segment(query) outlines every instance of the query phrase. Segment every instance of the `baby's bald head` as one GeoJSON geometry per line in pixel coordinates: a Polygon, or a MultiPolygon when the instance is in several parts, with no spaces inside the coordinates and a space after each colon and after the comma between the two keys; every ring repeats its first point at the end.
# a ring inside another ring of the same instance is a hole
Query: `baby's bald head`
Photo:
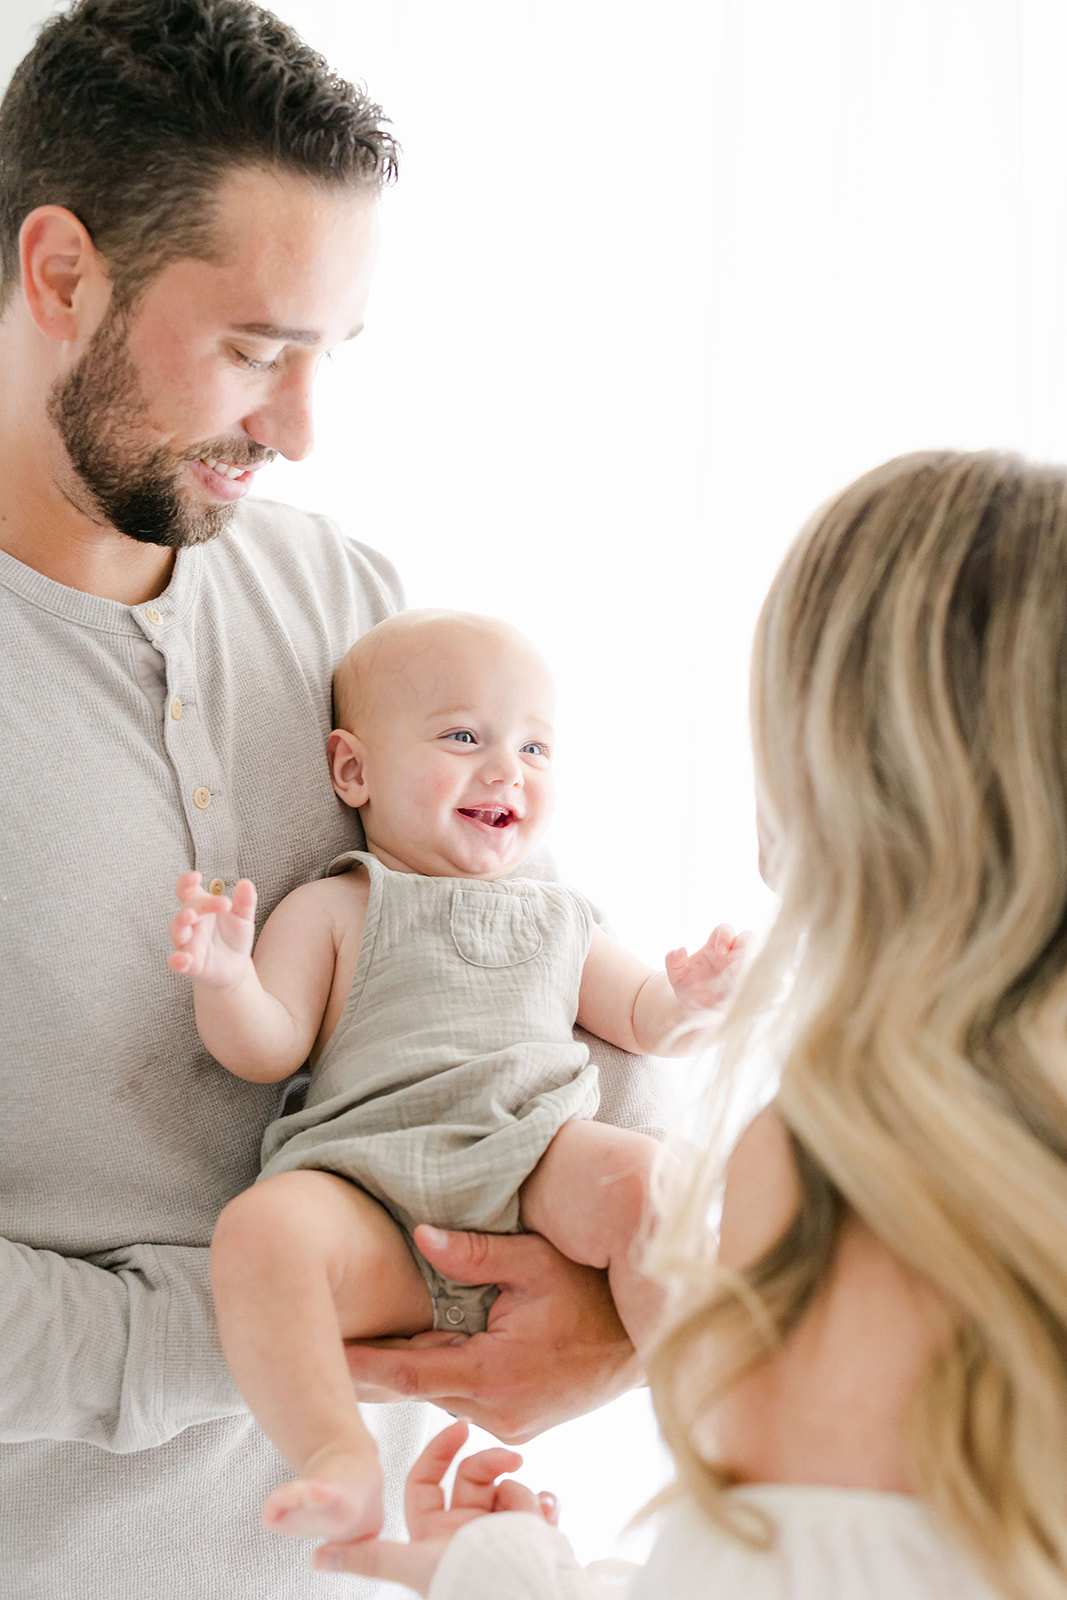
{"type": "Polygon", "coordinates": [[[354,643],[333,677],[334,727],[364,733],[376,715],[387,713],[399,698],[431,693],[437,680],[454,663],[483,661],[488,671],[502,656],[513,662],[525,659],[530,671],[551,682],[547,667],[528,639],[502,620],[471,613],[425,609],[398,613],[375,626],[354,643]]]}

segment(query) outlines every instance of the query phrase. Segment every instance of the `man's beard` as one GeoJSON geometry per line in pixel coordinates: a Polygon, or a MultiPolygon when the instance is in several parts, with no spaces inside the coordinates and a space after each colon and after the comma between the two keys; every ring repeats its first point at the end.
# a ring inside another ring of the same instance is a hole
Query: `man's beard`
{"type": "MultiPolygon", "coordinates": [[[[71,463],[92,503],[87,509],[121,533],[139,542],[175,549],[205,542],[217,536],[231,520],[235,507],[232,503],[203,507],[190,504],[178,492],[183,461],[200,457],[177,458],[164,448],[146,449],[142,441],[147,407],[136,369],[128,355],[126,318],[121,310],[110,309],[71,373],[54,385],[48,400],[48,414],[62,440],[71,463]]],[[[202,454],[233,461],[233,445],[215,449],[206,444],[202,454]]]]}

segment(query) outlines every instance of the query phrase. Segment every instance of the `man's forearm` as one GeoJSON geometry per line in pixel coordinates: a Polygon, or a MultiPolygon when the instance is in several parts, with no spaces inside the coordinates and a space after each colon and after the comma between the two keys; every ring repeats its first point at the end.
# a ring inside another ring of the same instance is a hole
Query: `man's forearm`
{"type": "Polygon", "coordinates": [[[34,1439],[77,1440],[123,1454],[159,1445],[189,1426],[245,1409],[226,1367],[217,1334],[207,1272],[207,1249],[173,1246],[135,1245],[84,1261],[0,1239],[0,1442],[22,1442],[34,1439]]]}

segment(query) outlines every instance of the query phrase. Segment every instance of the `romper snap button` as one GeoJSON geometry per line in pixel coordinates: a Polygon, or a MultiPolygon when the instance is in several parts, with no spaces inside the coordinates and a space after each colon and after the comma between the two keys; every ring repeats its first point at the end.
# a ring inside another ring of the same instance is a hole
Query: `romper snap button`
{"type": "Polygon", "coordinates": [[[446,1310],[445,1317],[446,1321],[453,1326],[457,1326],[464,1321],[464,1313],[460,1307],[453,1305],[446,1310]]]}

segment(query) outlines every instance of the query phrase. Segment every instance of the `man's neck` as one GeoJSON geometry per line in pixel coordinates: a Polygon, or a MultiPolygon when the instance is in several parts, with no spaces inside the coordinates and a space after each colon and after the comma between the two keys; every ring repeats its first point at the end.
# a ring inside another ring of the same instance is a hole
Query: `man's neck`
{"type": "Polygon", "coordinates": [[[85,533],[42,523],[40,519],[23,517],[0,487],[0,549],[41,574],[62,585],[134,607],[161,594],[169,582],[174,560],[174,551],[151,545],[142,545],[111,530],[86,522],[85,533]]]}
{"type": "Polygon", "coordinates": [[[138,605],[161,594],[168,584],[175,559],[172,549],[139,543],[92,519],[64,494],[35,441],[13,439],[0,428],[0,550],[59,584],[128,605],[138,605]]]}

